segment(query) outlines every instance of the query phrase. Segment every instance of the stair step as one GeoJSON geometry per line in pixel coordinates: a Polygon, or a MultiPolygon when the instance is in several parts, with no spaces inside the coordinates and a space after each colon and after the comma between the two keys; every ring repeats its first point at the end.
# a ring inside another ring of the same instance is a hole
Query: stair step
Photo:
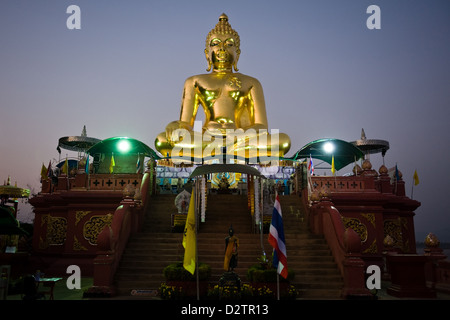
{"type": "MultiPolygon", "coordinates": [[[[184,254],[184,249],[182,245],[183,234],[171,232],[171,214],[177,212],[174,202],[176,195],[169,194],[152,197],[150,205],[145,215],[142,231],[131,237],[124,252],[115,276],[115,282],[119,295],[130,295],[132,290],[156,290],[164,281],[163,269],[169,264],[182,261],[184,254]]],[[[272,248],[268,242],[268,234],[256,234],[251,231],[258,228],[252,225],[246,196],[236,195],[220,195],[214,194],[207,197],[208,204],[206,214],[206,222],[200,223],[197,237],[199,261],[211,265],[211,283],[217,283],[224,271],[223,267],[225,239],[228,235],[228,229],[231,224],[240,243],[239,250],[238,267],[234,270],[245,283],[248,267],[257,264],[262,252],[261,242],[269,260],[271,256],[272,248]]],[[[301,219],[303,210],[301,199],[295,196],[280,196],[285,226],[285,234],[289,269],[295,271],[295,277],[292,283],[300,292],[299,299],[339,299],[342,285],[342,279],[328,245],[323,237],[310,232],[305,221],[301,219]]]]}

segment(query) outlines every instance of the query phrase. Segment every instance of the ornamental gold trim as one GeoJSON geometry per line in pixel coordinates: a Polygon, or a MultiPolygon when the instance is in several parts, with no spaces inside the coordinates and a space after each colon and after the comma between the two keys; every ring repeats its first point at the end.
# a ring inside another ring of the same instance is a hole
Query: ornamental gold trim
{"type": "Polygon", "coordinates": [[[384,234],[385,238],[388,234],[393,240],[393,246],[400,248],[404,246],[402,246],[403,240],[401,226],[401,221],[398,219],[385,219],[383,223],[384,234]]]}
{"type": "Polygon", "coordinates": [[[88,249],[81,244],[81,243],[75,235],[74,237],[73,246],[73,250],[82,251],[87,251],[88,249]]]}
{"type": "Polygon", "coordinates": [[[100,215],[91,216],[91,218],[86,222],[85,223],[83,227],[83,235],[86,240],[92,245],[97,245],[97,240],[98,236],[105,226],[110,226],[112,221],[113,215],[111,214],[106,214],[108,215],[104,215],[98,216],[100,215]]]}
{"type": "Polygon", "coordinates": [[[67,230],[67,219],[63,217],[54,217],[48,214],[42,216],[41,222],[41,226],[47,224],[45,240],[40,241],[40,248],[46,248],[50,245],[61,245],[65,243],[67,230]]]}
{"type": "Polygon", "coordinates": [[[359,219],[355,218],[341,217],[343,222],[346,229],[349,228],[353,229],[360,237],[361,241],[363,242],[367,241],[368,235],[368,233],[366,225],[362,223],[359,219]]]}
{"type": "Polygon", "coordinates": [[[374,240],[370,246],[362,252],[365,253],[374,254],[378,253],[378,251],[377,242],[375,238],[374,240]]]}
{"type": "Polygon", "coordinates": [[[376,222],[375,215],[374,213],[362,213],[361,216],[362,216],[368,220],[372,225],[374,227],[376,227],[375,220],[376,222]]]}
{"type": "Polygon", "coordinates": [[[76,211],[75,216],[75,225],[79,225],[77,224],[87,215],[93,211],[76,211]]]}

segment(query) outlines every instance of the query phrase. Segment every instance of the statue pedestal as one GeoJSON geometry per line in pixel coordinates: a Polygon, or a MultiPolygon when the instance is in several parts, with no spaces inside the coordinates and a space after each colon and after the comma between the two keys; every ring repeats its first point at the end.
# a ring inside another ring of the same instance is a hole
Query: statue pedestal
{"type": "Polygon", "coordinates": [[[239,277],[236,273],[231,271],[232,272],[227,272],[223,273],[223,274],[219,280],[219,287],[234,287],[238,289],[238,291],[240,291],[241,283],[241,281],[239,277]]]}
{"type": "Polygon", "coordinates": [[[184,231],[187,217],[187,213],[180,212],[171,215],[171,224],[172,232],[179,233],[185,232],[184,231]]]}
{"type": "Polygon", "coordinates": [[[219,188],[218,190],[218,194],[231,194],[231,189],[227,187],[222,187],[224,188],[219,188]]]}

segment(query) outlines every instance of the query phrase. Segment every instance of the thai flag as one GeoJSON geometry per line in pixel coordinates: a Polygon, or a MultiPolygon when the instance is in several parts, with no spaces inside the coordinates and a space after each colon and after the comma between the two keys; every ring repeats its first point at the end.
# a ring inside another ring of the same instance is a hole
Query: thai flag
{"type": "Polygon", "coordinates": [[[136,173],[140,173],[141,171],[141,163],[139,155],[138,156],[138,157],[136,165],[136,173]]]}
{"type": "Polygon", "coordinates": [[[314,172],[314,168],[312,158],[310,154],[310,159],[309,163],[308,168],[309,171],[311,176],[312,176],[314,172]]]}
{"type": "Polygon", "coordinates": [[[287,257],[285,241],[284,230],[283,224],[281,207],[278,195],[277,195],[273,210],[272,219],[270,227],[268,240],[271,245],[274,249],[273,260],[273,265],[277,270],[278,274],[280,274],[283,278],[287,279],[288,274],[287,263],[287,257]]]}
{"type": "Polygon", "coordinates": [[[51,161],[50,159],[49,164],[47,170],[47,177],[51,178],[53,176],[53,172],[51,166],[51,161]]]}

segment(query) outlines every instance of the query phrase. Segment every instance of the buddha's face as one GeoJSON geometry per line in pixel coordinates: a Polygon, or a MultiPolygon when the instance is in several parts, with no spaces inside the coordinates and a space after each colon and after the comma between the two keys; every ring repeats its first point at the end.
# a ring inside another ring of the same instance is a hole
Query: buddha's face
{"type": "Polygon", "coordinates": [[[209,49],[206,53],[207,55],[207,59],[212,63],[214,70],[222,71],[223,70],[230,70],[237,60],[239,54],[239,50],[236,46],[235,40],[232,35],[228,34],[212,34],[209,41],[209,49]]]}

